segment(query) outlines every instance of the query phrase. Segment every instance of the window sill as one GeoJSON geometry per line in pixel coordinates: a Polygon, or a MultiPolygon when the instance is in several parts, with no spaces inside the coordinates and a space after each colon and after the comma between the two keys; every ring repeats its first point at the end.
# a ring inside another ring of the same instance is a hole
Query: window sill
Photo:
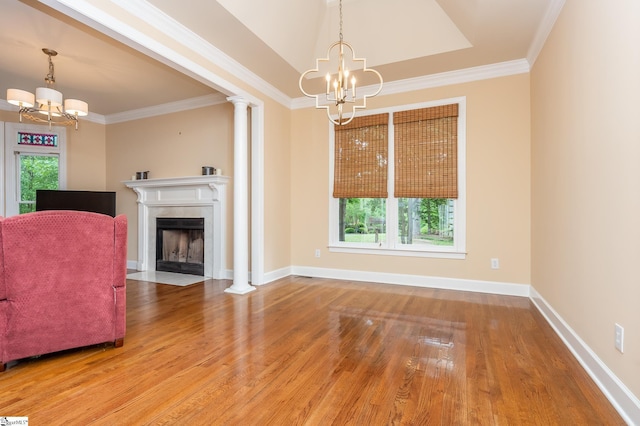
{"type": "Polygon", "coordinates": [[[419,250],[408,248],[396,248],[394,249],[368,246],[369,247],[362,247],[330,245],[328,247],[330,252],[377,255],[390,256],[416,257],[425,258],[456,259],[466,260],[466,252],[450,250],[443,251],[429,250],[419,250]]]}

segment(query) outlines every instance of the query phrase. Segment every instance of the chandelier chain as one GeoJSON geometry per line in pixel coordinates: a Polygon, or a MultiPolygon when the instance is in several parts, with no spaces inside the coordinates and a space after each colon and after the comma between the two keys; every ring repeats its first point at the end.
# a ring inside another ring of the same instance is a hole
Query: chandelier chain
{"type": "Polygon", "coordinates": [[[45,78],[45,81],[49,87],[55,83],[54,69],[54,65],[51,58],[51,53],[44,52],[48,54],[49,66],[49,71],[45,78]]]}
{"type": "Polygon", "coordinates": [[[342,42],[343,40],[343,21],[342,4],[342,0],[340,0],[339,3],[339,13],[340,17],[339,28],[339,41],[342,42]]]}

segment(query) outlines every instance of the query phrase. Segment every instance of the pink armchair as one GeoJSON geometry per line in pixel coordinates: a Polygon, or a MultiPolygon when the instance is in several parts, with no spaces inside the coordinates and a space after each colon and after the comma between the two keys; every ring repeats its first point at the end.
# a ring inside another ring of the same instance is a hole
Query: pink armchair
{"type": "Polygon", "coordinates": [[[126,320],[126,256],[127,218],[123,215],[112,217],[101,214],[77,211],[42,211],[0,219],[0,371],[4,371],[6,364],[13,360],[106,342],[114,342],[116,348],[124,343],[126,320]]]}

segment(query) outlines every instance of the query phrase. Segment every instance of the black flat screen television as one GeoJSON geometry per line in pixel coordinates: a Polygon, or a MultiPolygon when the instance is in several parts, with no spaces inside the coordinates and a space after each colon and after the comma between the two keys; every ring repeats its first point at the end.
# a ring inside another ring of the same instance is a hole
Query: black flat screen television
{"type": "Polygon", "coordinates": [[[36,211],[53,210],[75,210],[101,213],[115,217],[116,213],[116,199],[115,192],[101,191],[52,190],[36,190],[36,211]]]}

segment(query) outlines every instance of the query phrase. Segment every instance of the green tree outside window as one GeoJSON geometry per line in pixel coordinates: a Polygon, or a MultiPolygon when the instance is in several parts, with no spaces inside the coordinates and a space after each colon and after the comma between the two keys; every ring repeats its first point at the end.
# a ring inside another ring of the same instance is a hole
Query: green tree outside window
{"type": "Polygon", "coordinates": [[[41,189],[59,189],[59,159],[57,155],[49,155],[19,154],[19,171],[20,188],[19,199],[19,214],[35,211],[36,190],[41,189]]]}

